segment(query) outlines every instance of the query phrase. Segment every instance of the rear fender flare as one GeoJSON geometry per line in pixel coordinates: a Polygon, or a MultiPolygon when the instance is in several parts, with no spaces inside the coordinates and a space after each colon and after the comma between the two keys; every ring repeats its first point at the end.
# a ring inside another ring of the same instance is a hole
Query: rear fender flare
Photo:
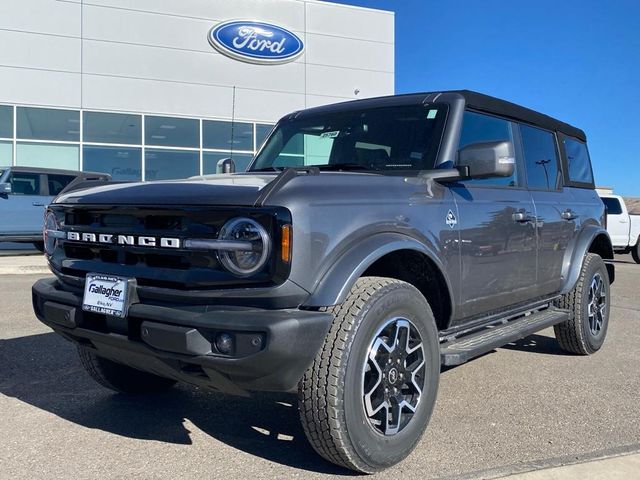
{"type": "MultiPolygon", "coordinates": [[[[607,240],[607,254],[602,258],[606,260],[613,259],[613,249],[609,235],[605,229],[598,225],[591,224],[584,227],[573,245],[573,248],[568,249],[564,258],[562,270],[562,275],[563,283],[561,293],[565,294],[571,291],[574,287],[579,277],[584,257],[588,253],[591,246],[595,239],[600,235],[604,235],[607,240]]],[[[613,272],[609,271],[610,282],[613,282],[613,272]]]]}

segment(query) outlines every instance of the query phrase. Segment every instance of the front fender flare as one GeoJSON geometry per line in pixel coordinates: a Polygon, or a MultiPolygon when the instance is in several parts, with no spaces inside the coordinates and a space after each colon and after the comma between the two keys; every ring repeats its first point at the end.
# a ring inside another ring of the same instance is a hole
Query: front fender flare
{"type": "Polygon", "coordinates": [[[387,254],[402,250],[414,250],[427,256],[439,270],[445,280],[450,298],[453,304],[453,292],[451,286],[439,257],[431,247],[409,236],[398,233],[386,232],[371,236],[352,246],[341,255],[330,269],[321,277],[308,300],[304,303],[304,307],[319,307],[335,305],[342,303],[357,280],[373,263],[387,254]]]}
{"type": "MultiPolygon", "coordinates": [[[[571,291],[574,287],[580,274],[584,257],[597,236],[602,235],[606,236],[608,244],[608,252],[605,259],[613,259],[613,249],[608,232],[602,227],[598,225],[592,224],[584,227],[573,245],[573,248],[567,250],[563,261],[562,274],[563,283],[561,293],[565,294],[571,291]]],[[[613,280],[611,270],[609,274],[611,282],[613,280]]]]}

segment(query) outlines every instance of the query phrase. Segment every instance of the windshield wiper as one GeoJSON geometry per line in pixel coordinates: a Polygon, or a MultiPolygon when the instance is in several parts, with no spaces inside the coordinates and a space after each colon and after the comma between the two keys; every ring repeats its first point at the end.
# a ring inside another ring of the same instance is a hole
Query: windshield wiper
{"type": "Polygon", "coordinates": [[[338,170],[336,171],[345,170],[372,170],[372,169],[361,164],[355,163],[333,163],[335,164],[319,165],[318,164],[318,168],[322,170],[338,170]]]}
{"type": "Polygon", "coordinates": [[[253,169],[248,172],[271,172],[273,171],[278,172],[282,171],[282,168],[271,166],[267,167],[265,167],[257,169],[253,169]]]}

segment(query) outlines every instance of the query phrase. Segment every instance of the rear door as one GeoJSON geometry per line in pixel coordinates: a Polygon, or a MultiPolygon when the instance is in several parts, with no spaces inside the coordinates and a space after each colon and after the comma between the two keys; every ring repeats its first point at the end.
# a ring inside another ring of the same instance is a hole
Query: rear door
{"type": "Polygon", "coordinates": [[[44,206],[46,199],[43,195],[43,175],[36,173],[16,171],[11,171],[8,182],[11,184],[11,193],[4,198],[0,198],[3,211],[3,220],[4,224],[3,229],[4,233],[23,234],[37,234],[42,230],[44,206]]]}
{"type": "MultiPolygon", "coordinates": [[[[521,158],[518,162],[513,176],[465,181],[450,186],[459,211],[458,225],[460,232],[460,248],[462,257],[460,317],[469,317],[529,300],[536,288],[536,240],[534,219],[534,206],[529,192],[524,185],[521,158]]],[[[465,112],[461,134],[460,148],[475,143],[493,141],[517,141],[515,134],[516,125],[508,120],[475,112],[465,112]]]]}
{"type": "Polygon", "coordinates": [[[625,247],[629,244],[630,220],[629,215],[625,212],[622,204],[619,198],[615,197],[601,197],[601,198],[607,209],[607,230],[611,238],[614,247],[625,247]]]}
{"type": "Polygon", "coordinates": [[[537,231],[538,253],[538,296],[555,293],[560,289],[562,281],[562,269],[565,252],[574,235],[579,215],[577,203],[568,190],[563,188],[558,148],[555,133],[536,127],[521,124],[519,128],[524,159],[528,187],[535,205],[535,220],[537,231]]]}

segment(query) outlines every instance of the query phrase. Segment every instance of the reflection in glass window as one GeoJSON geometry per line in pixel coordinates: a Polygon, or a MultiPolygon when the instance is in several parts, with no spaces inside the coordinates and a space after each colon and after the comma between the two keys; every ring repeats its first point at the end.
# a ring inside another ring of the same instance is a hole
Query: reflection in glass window
{"type": "Polygon", "coordinates": [[[110,175],[114,181],[140,181],[142,177],[142,157],[141,148],[84,146],[83,151],[83,170],[86,171],[106,173],[110,175]]]}
{"type": "Polygon", "coordinates": [[[558,181],[559,171],[554,134],[544,130],[526,125],[520,125],[527,176],[527,181],[528,187],[532,189],[553,190],[557,189],[558,181]]]}
{"type": "Polygon", "coordinates": [[[13,146],[12,142],[8,141],[0,141],[0,166],[8,166],[12,165],[13,155],[13,146]]]}
{"type": "Polygon", "coordinates": [[[199,174],[199,152],[156,149],[151,149],[147,148],[145,152],[145,177],[146,181],[187,178],[199,174]]]}
{"type": "Polygon", "coordinates": [[[153,116],[145,116],[145,139],[146,145],[184,147],[199,148],[200,144],[199,135],[199,121],[195,119],[153,116]]]}
{"type": "Polygon", "coordinates": [[[141,144],[142,119],[140,115],[94,112],[83,112],[83,136],[85,142],[109,143],[130,144],[141,144]]]}
{"type": "Polygon", "coordinates": [[[17,138],[22,139],[52,140],[59,141],[79,141],[80,133],[80,118],[79,111],[54,109],[23,107],[17,107],[17,138]]]}
{"type": "Polygon", "coordinates": [[[273,125],[265,124],[256,124],[256,151],[260,148],[266,139],[266,138],[273,128],[273,125]]]}
{"type": "Polygon", "coordinates": [[[566,138],[564,141],[564,145],[567,158],[568,170],[570,181],[591,184],[594,182],[591,167],[590,160],[586,144],[570,138],[566,138]]]}
{"type": "MultiPolygon", "coordinates": [[[[464,114],[459,147],[462,148],[475,143],[502,141],[508,141],[513,142],[512,125],[509,121],[500,118],[468,111],[464,114]]],[[[517,186],[518,182],[517,164],[511,177],[495,177],[483,179],[464,180],[464,184],[469,185],[506,186],[517,186]]]]}
{"type": "Polygon", "coordinates": [[[231,157],[234,160],[236,172],[244,172],[253,158],[252,154],[235,153],[231,154],[230,152],[225,153],[217,152],[203,152],[203,174],[212,174],[221,173],[217,167],[217,161],[231,157]]]}
{"type": "Polygon", "coordinates": [[[203,121],[203,147],[206,148],[230,150],[239,150],[254,151],[253,138],[253,123],[233,122],[235,123],[220,121],[203,121]]]}
{"type": "Polygon", "coordinates": [[[9,138],[13,138],[13,107],[10,106],[0,105],[0,137],[9,138]]]}
{"type": "Polygon", "coordinates": [[[40,143],[35,144],[29,143],[18,143],[16,153],[16,164],[19,166],[26,166],[50,168],[73,170],[79,170],[79,145],[44,144],[40,143]]]}

